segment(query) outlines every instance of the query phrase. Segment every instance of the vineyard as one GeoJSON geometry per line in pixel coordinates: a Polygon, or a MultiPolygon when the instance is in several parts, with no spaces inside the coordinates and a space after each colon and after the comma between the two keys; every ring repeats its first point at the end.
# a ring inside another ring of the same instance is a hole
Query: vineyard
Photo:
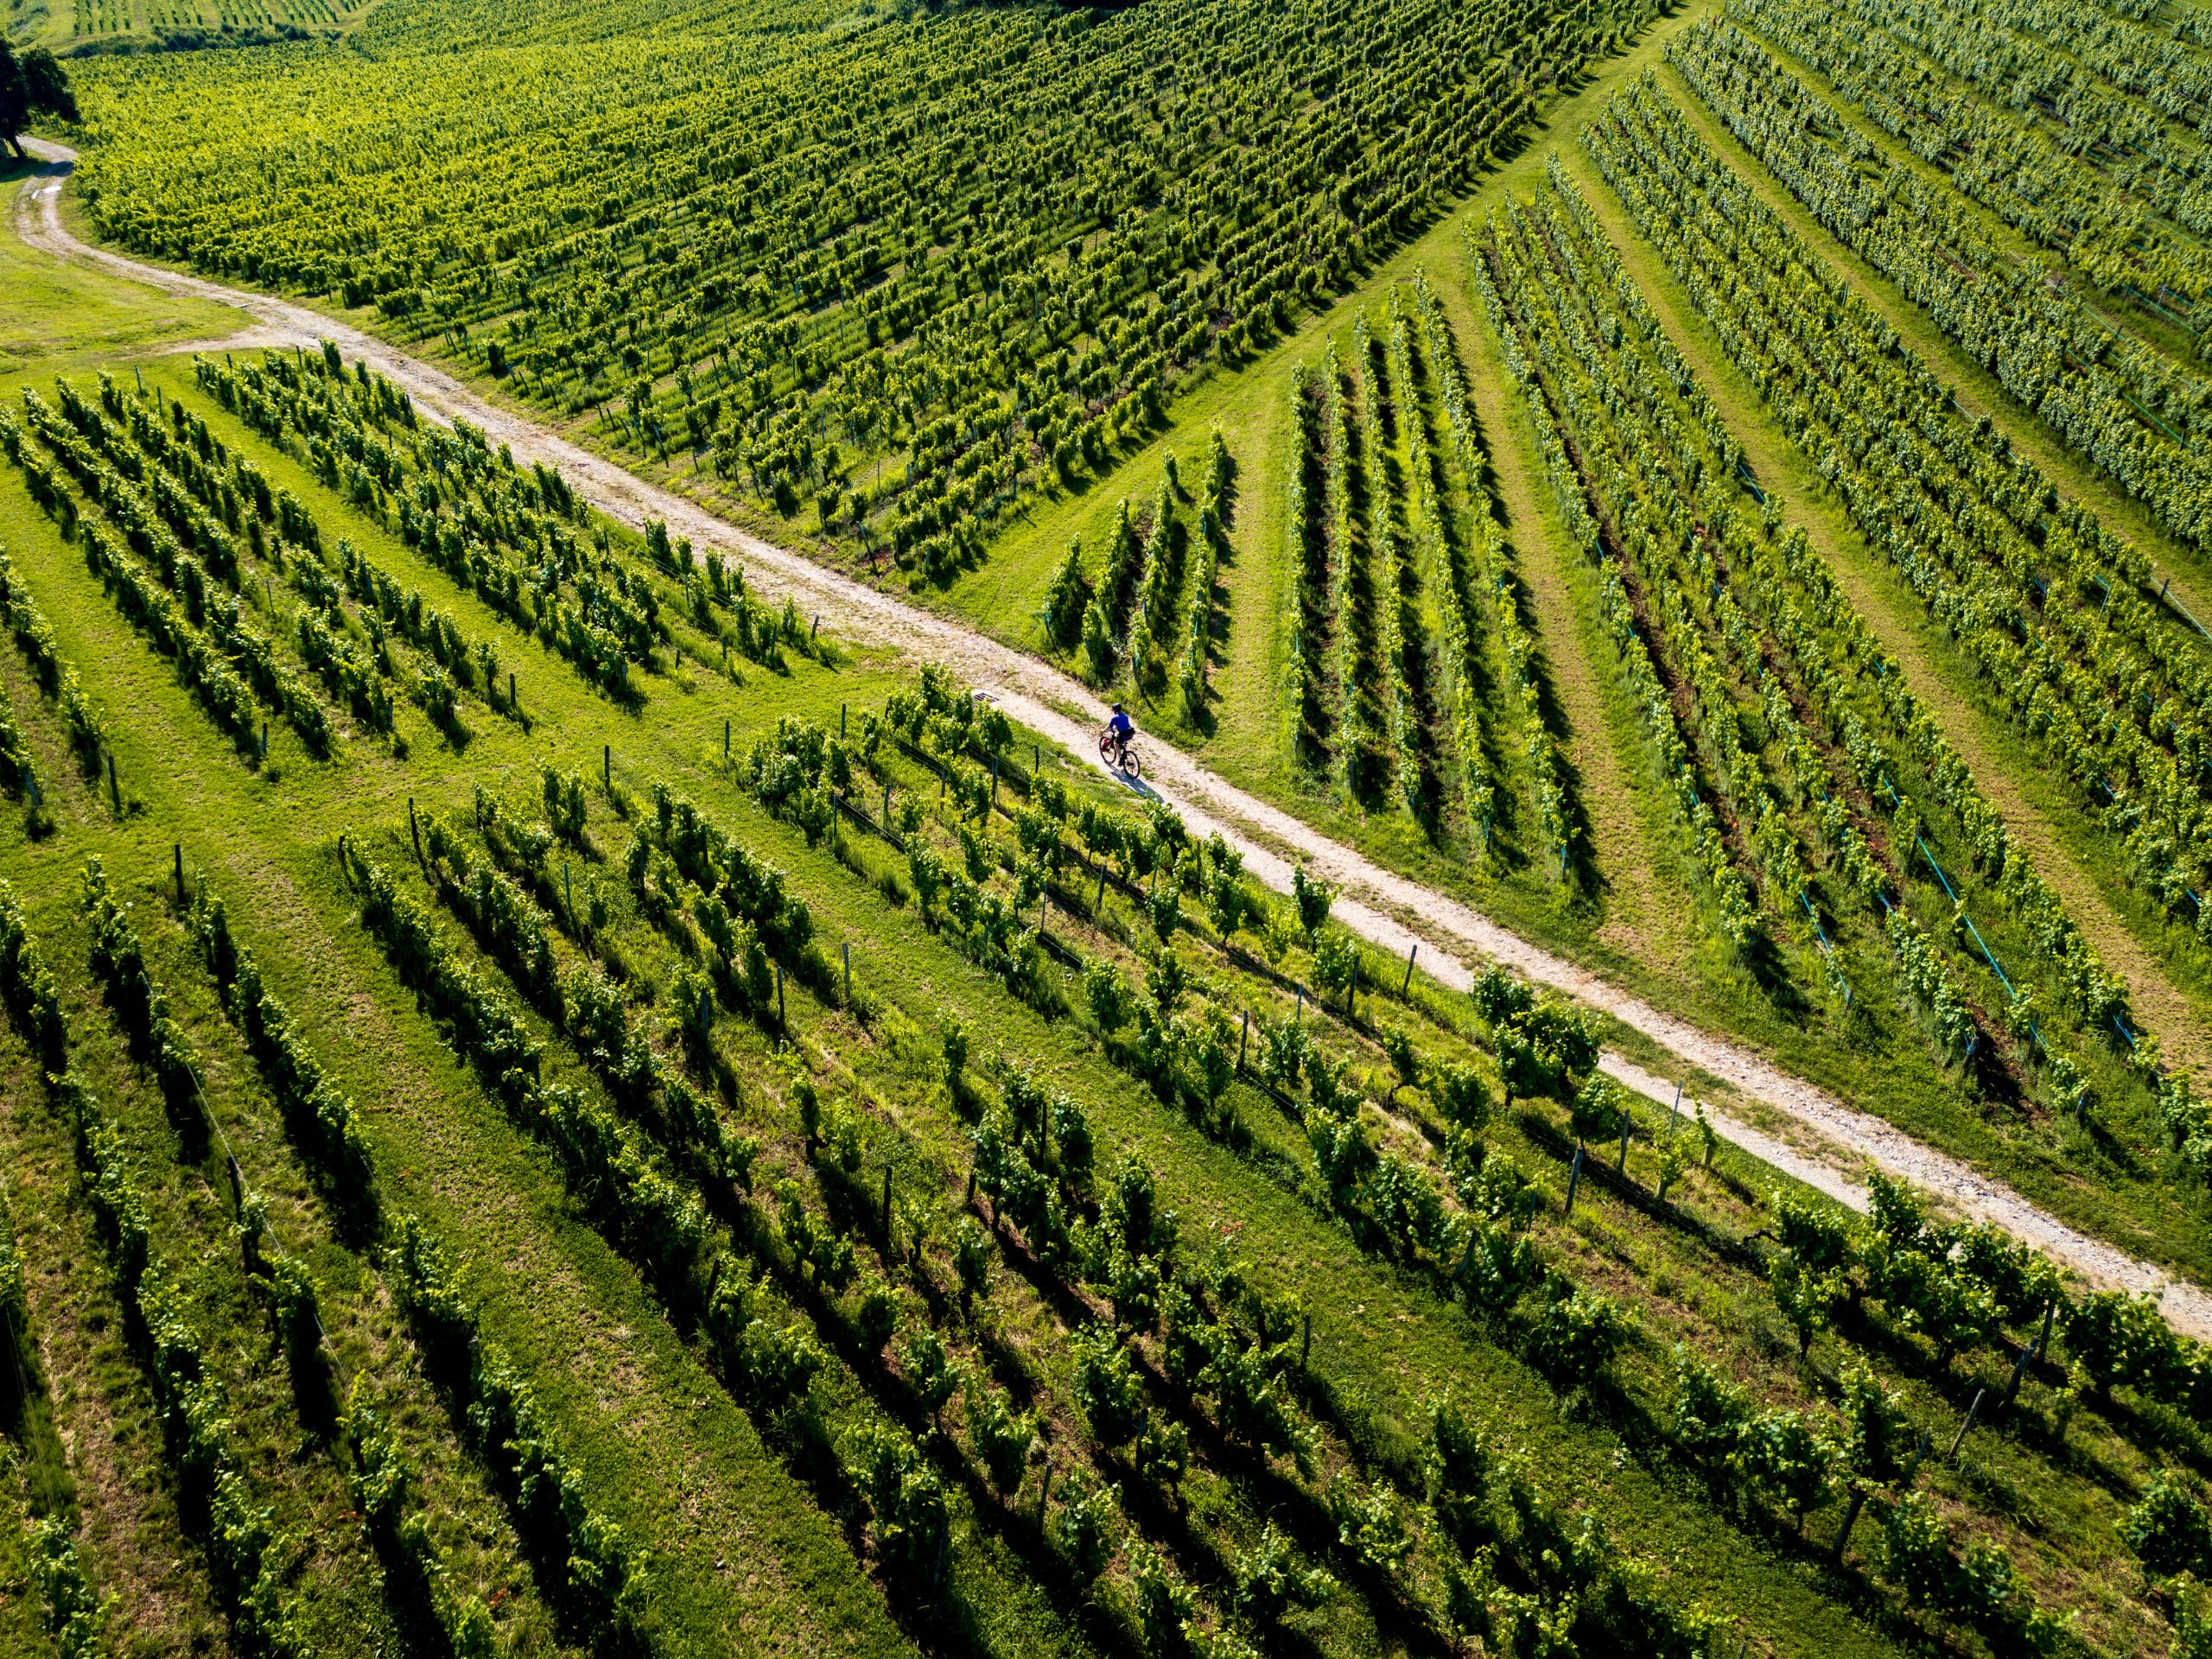
{"type": "Polygon", "coordinates": [[[365,15],[367,5],[334,0],[10,0],[8,30],[16,40],[73,56],[262,45],[328,37],[340,33],[365,15]]]}
{"type": "Polygon", "coordinates": [[[84,114],[60,206],[19,166],[0,410],[0,1632],[27,1656],[666,1659],[712,1654],[1577,1656],[2212,1654],[2212,591],[2207,162],[2212,35],[2193,10],[2074,0],[1700,0],[1683,9],[1308,0],[1278,7],[658,3],[79,6],[14,6],[10,35],[60,51],[84,114]],[[55,257],[73,236],[254,296],[55,257]],[[1116,702],[1137,719],[1139,768],[1100,765],[1089,734],[1116,702]]]}

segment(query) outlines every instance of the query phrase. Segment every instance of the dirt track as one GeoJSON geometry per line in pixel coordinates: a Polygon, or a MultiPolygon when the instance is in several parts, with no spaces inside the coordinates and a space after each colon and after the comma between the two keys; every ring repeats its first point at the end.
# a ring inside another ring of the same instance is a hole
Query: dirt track
{"type": "MultiPolygon", "coordinates": [[[[1376,946],[1402,957],[1418,943],[1421,966],[1440,983],[1458,990],[1472,982],[1469,962],[1496,961],[1604,1011],[1694,1066],[1789,1118],[1799,1132],[1788,1142],[1709,1107],[1716,1130],[1749,1153],[1861,1210],[1866,1200],[1855,1173],[1867,1163],[1930,1191],[1956,1212],[1992,1222],[2101,1287],[2161,1294],[2166,1316],[2181,1332],[2212,1342],[2212,1294],[2069,1226],[1999,1182],[1779,1070],[1750,1050],[1700,1030],[1520,938],[1465,905],[1382,868],[1272,805],[1234,787],[1179,750],[1145,744],[1146,784],[1203,836],[1217,831],[1243,854],[1247,870],[1274,890],[1287,892],[1294,861],[1340,889],[1332,914],[1376,946]]],[[[786,594],[842,633],[944,664],[1031,728],[1088,761],[1107,710],[1087,687],[1039,660],[753,536],[480,396],[383,340],[285,300],[147,264],[79,242],[60,222],[58,200],[75,154],[27,137],[24,145],[49,164],[48,173],[23,182],[14,213],[22,240],[60,258],[88,261],[168,292],[194,295],[246,311],[255,324],[232,339],[172,349],[237,349],[334,340],[345,355],[366,359],[435,416],[465,418],[523,458],[557,465],[594,506],[634,526],[657,517],[698,546],[741,556],[751,580],[777,599],[786,594]]],[[[1664,1105],[1675,1099],[1675,1084],[1611,1053],[1603,1066],[1627,1086],[1664,1105]]]]}

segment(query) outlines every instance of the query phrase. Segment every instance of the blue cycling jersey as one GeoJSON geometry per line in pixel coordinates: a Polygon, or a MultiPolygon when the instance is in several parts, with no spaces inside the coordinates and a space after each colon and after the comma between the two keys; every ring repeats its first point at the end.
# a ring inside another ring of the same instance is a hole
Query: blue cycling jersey
{"type": "Polygon", "coordinates": [[[1117,738],[1127,738],[1135,733],[1134,721],[1124,713],[1116,713],[1109,721],[1109,728],[1117,738]]]}

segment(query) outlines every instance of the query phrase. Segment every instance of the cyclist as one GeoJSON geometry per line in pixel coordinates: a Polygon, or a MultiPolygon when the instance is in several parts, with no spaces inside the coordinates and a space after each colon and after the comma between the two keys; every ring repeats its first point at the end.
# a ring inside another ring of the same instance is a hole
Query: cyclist
{"type": "Polygon", "coordinates": [[[1122,705],[1117,703],[1113,706],[1111,717],[1107,725],[1106,733],[1114,747],[1116,767],[1127,771],[1128,744],[1135,734],[1135,725],[1122,705]]]}

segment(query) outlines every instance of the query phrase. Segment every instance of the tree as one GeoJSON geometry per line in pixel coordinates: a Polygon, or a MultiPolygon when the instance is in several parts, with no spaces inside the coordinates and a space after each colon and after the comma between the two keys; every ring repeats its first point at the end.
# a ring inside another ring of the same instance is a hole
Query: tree
{"type": "Polygon", "coordinates": [[[36,47],[18,54],[10,42],[0,35],[0,132],[19,159],[29,159],[17,136],[34,117],[43,115],[73,122],[79,117],[66,71],[49,52],[36,47]]]}

